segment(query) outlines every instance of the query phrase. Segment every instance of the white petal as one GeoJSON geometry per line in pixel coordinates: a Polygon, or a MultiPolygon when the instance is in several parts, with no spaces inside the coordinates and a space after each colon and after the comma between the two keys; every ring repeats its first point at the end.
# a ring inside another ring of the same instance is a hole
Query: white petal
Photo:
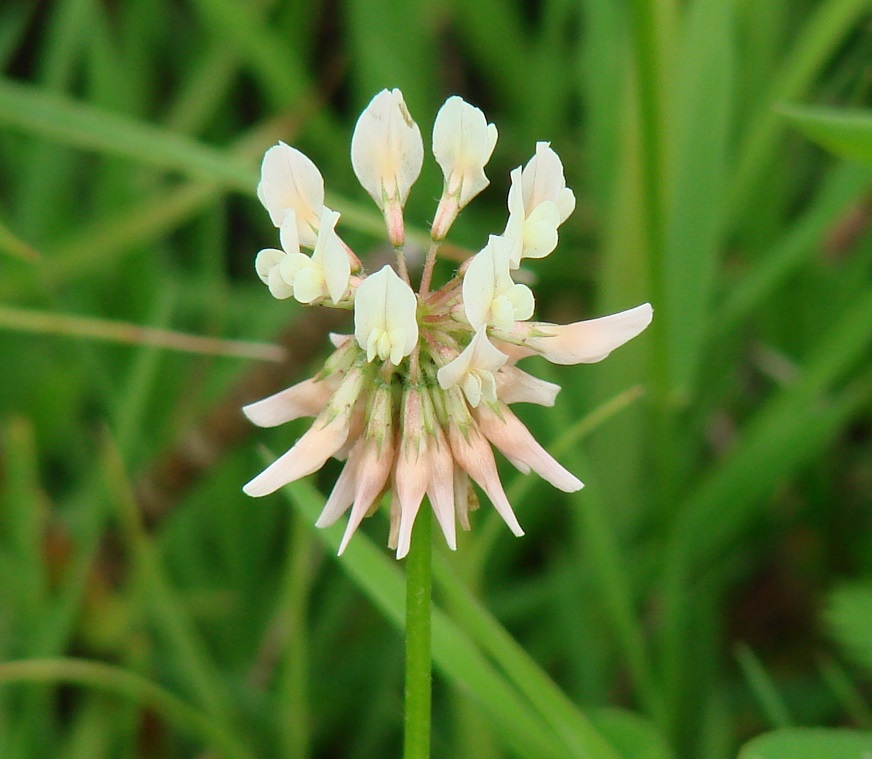
{"type": "Polygon", "coordinates": [[[280,243],[283,250],[287,253],[300,253],[299,231],[295,209],[289,209],[280,227],[280,243]]]}
{"type": "Polygon", "coordinates": [[[275,227],[281,226],[289,209],[296,211],[302,245],[314,247],[319,213],[324,201],[324,183],[320,173],[312,161],[298,150],[281,142],[267,151],[262,162],[261,177],[257,190],[258,197],[269,213],[275,227]]]}
{"type": "Polygon", "coordinates": [[[419,129],[409,114],[400,89],[383,90],[374,97],[357,121],[352,138],[351,151],[353,169],[359,181],[381,209],[387,201],[395,198],[403,206],[413,183],[419,175],[423,161],[423,143],[419,129]]]}
{"type": "Polygon", "coordinates": [[[257,255],[255,261],[255,268],[259,278],[266,284],[268,284],[269,276],[270,271],[279,264],[285,255],[283,251],[275,249],[263,249],[257,255]]]}
{"type": "Polygon", "coordinates": [[[524,168],[522,185],[525,210],[528,216],[535,207],[545,200],[550,200],[556,202],[561,193],[565,188],[565,181],[562,163],[556,153],[547,142],[538,142],[536,146],[536,154],[524,168]]]}
{"type": "Polygon", "coordinates": [[[386,265],[380,271],[365,278],[357,290],[355,296],[355,336],[360,347],[367,351],[370,362],[377,354],[382,361],[391,358],[392,363],[396,364],[412,352],[418,340],[418,328],[416,315],[417,299],[413,291],[394,271],[390,266],[386,265]]]}
{"type": "Polygon", "coordinates": [[[529,326],[548,335],[543,337],[533,337],[524,340],[525,344],[540,353],[549,361],[559,364],[593,363],[602,360],[613,350],[639,334],[650,324],[653,314],[650,304],[646,303],[629,310],[596,319],[582,321],[567,325],[535,324],[529,326]]]}
{"type": "Polygon", "coordinates": [[[433,153],[443,171],[446,194],[453,194],[460,190],[459,207],[463,207],[490,183],[483,170],[490,158],[496,143],[497,135],[496,127],[492,124],[488,125],[481,110],[467,103],[459,96],[452,96],[443,104],[437,115],[433,132],[433,153]]]}
{"type": "Polygon", "coordinates": [[[547,256],[558,246],[558,234],[557,229],[561,220],[556,202],[550,201],[542,201],[528,216],[523,226],[523,234],[522,257],[538,259],[547,256]]]}
{"type": "Polygon", "coordinates": [[[350,279],[350,261],[346,252],[335,231],[335,227],[340,217],[338,213],[324,207],[322,211],[318,236],[312,259],[321,270],[326,290],[334,304],[338,303],[346,292],[350,279]]]}
{"type": "Polygon", "coordinates": [[[287,299],[293,295],[293,288],[289,286],[282,276],[280,265],[272,268],[269,274],[267,283],[271,294],[278,299],[287,299]]]}

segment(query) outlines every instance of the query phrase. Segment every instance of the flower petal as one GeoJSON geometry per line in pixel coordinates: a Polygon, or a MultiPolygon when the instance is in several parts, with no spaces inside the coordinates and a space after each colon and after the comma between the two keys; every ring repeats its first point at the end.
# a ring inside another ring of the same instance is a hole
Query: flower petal
{"type": "Polygon", "coordinates": [[[372,361],[376,355],[383,361],[389,358],[396,365],[413,350],[418,341],[418,328],[416,315],[417,299],[413,291],[394,271],[390,266],[386,265],[380,271],[365,278],[356,291],[354,317],[356,338],[360,347],[367,352],[367,360],[372,361]]]}
{"type": "Polygon", "coordinates": [[[520,537],[524,534],[511,507],[499,478],[491,448],[474,426],[467,428],[466,435],[456,426],[451,426],[449,433],[450,446],[456,461],[485,492],[500,515],[515,535],[520,537]]]}
{"type": "Polygon", "coordinates": [[[265,152],[261,168],[261,177],[257,189],[257,196],[269,213],[274,226],[280,227],[288,211],[292,209],[296,212],[302,245],[312,248],[315,243],[319,215],[324,199],[324,184],[322,176],[313,162],[298,150],[280,142],[265,152]]]}
{"type": "Polygon", "coordinates": [[[251,422],[260,427],[274,427],[301,417],[316,416],[324,407],[336,388],[335,383],[328,380],[319,380],[310,378],[263,399],[243,407],[242,411],[251,422]]]}
{"type": "Polygon", "coordinates": [[[433,153],[443,172],[445,183],[444,194],[449,195],[459,194],[458,207],[462,208],[474,197],[487,187],[489,182],[484,172],[484,167],[490,159],[497,140],[497,130],[493,124],[488,124],[482,111],[456,95],[447,99],[437,114],[433,131],[433,153]]]}
{"type": "Polygon", "coordinates": [[[535,377],[512,365],[506,364],[495,376],[497,387],[497,396],[503,403],[510,404],[524,402],[550,407],[554,405],[556,397],[560,390],[560,386],[535,377]]]}
{"type": "Polygon", "coordinates": [[[383,90],[374,97],[358,119],[352,136],[351,153],[353,169],[359,181],[380,208],[384,209],[386,201],[393,200],[404,206],[411,187],[419,175],[423,162],[423,143],[419,129],[409,114],[400,89],[383,90]]]}
{"type": "Polygon", "coordinates": [[[476,410],[475,415],[482,431],[489,441],[495,446],[513,463],[519,462],[534,471],[557,488],[566,492],[575,492],[584,486],[579,480],[555,460],[535,439],[526,427],[506,406],[500,406],[501,417],[487,406],[483,406],[476,410]]]}
{"type": "Polygon", "coordinates": [[[267,495],[292,482],[316,471],[344,444],[348,436],[349,426],[349,415],[338,415],[323,426],[316,422],[297,442],[293,447],[243,487],[243,491],[249,496],[258,497],[267,495]]]}
{"type": "Polygon", "coordinates": [[[557,364],[593,363],[602,360],[613,350],[639,334],[650,324],[653,314],[650,304],[646,303],[632,309],[600,318],[563,325],[540,323],[516,325],[516,333],[520,334],[522,330],[533,330],[546,335],[523,338],[524,344],[541,354],[548,360],[557,364]]]}

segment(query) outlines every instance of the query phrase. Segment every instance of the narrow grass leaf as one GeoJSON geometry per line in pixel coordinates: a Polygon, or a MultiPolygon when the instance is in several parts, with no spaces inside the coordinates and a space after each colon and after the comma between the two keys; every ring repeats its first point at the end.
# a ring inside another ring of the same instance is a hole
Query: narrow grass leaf
{"type": "Polygon", "coordinates": [[[738,759],[821,759],[825,757],[844,759],[862,759],[872,753],[872,734],[853,730],[841,729],[807,728],[794,728],[768,733],[758,737],[745,744],[739,752],[738,759]]]}
{"type": "Polygon", "coordinates": [[[807,137],[836,155],[861,162],[867,165],[872,165],[872,110],[852,110],[796,105],[778,107],[778,112],[807,137]]]}

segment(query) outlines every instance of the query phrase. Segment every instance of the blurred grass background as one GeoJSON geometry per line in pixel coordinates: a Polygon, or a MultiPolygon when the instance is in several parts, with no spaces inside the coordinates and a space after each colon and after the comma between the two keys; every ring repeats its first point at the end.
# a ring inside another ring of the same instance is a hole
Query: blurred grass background
{"type": "MultiPolygon", "coordinates": [[[[521,410],[527,424],[588,486],[571,497],[503,469],[527,537],[514,540],[485,505],[455,554],[438,556],[434,757],[732,757],[748,738],[773,728],[814,725],[872,728],[872,452],[872,256],[870,167],[835,159],[804,140],[776,110],[791,103],[868,107],[872,80],[869,0],[546,0],[523,2],[199,0],[5,0],[0,7],[0,660],[0,755],[3,759],[123,757],[369,757],[398,755],[402,725],[402,577],[387,549],[385,515],[368,520],[343,560],[334,560],[336,533],[310,527],[336,468],[260,502],[243,497],[240,486],[264,465],[258,442],[284,450],[304,427],[250,430],[237,408],[310,373],[325,354],[327,330],[348,327],[330,315],[273,300],[254,274],[253,256],[276,236],[254,193],[260,155],[279,138],[304,150],[321,169],[345,238],[366,261],[380,254],[381,220],[350,172],[349,141],[356,115],[379,88],[400,86],[427,142],[435,113],[448,94],[462,94],[499,126],[500,140],[487,172],[492,186],[462,214],[450,241],[472,251],[505,225],[508,172],[532,156],[536,140],[550,140],[580,201],[553,256],[532,266],[540,318],[566,322],[652,302],[656,319],[647,332],[600,365],[533,369],[564,387],[553,411],[521,410]],[[287,358],[278,364],[260,343],[283,343],[287,358]]],[[[424,231],[442,187],[438,167],[429,159],[407,206],[407,220],[424,231]]]]}

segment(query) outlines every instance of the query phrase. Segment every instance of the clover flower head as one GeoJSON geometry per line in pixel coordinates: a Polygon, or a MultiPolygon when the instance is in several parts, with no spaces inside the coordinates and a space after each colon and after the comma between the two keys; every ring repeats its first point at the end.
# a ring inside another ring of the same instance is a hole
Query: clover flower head
{"type": "Polygon", "coordinates": [[[254,268],[273,296],[306,304],[353,310],[353,335],[330,335],[334,350],[318,375],[243,408],[245,415],[256,425],[270,428],[301,417],[314,417],[311,427],[289,450],[243,487],[247,494],[259,498],[320,469],[330,457],[346,461],[315,525],[325,528],[349,513],[339,550],[343,553],[362,521],[390,497],[390,545],[400,559],[409,552],[414,522],[426,495],[450,549],[456,549],[456,525],[470,529],[470,512],[478,506],[472,482],[480,488],[515,535],[524,534],[499,478],[494,448],[522,473],[534,472],[565,493],[579,490],[583,484],[545,451],[509,407],[519,402],[553,407],[560,386],[534,377],[516,365],[527,356],[540,355],[557,365],[596,362],[644,330],[653,318],[649,303],[596,319],[564,325],[530,321],[536,307],[531,289],[511,278],[523,258],[541,258],[556,249],[558,228],[572,211],[576,199],[565,183],[562,163],[548,143],[538,142],[534,158],[511,173],[508,220],[503,235],[490,235],[486,244],[437,290],[431,291],[433,268],[440,245],[460,210],[490,183],[484,173],[498,134],[480,110],[453,95],[439,110],[433,132],[433,154],[444,176],[443,194],[431,228],[431,246],[417,294],[405,265],[403,208],[423,162],[422,138],[399,90],[385,90],[376,95],[357,121],[350,150],[355,174],[383,213],[388,238],[397,251],[397,268],[387,265],[368,275],[337,231],[340,215],[323,205],[324,183],[315,165],[299,151],[281,143],[266,152],[258,195],[279,230],[280,246],[258,252],[254,268]],[[314,249],[310,257],[300,247],[314,249]]]}

